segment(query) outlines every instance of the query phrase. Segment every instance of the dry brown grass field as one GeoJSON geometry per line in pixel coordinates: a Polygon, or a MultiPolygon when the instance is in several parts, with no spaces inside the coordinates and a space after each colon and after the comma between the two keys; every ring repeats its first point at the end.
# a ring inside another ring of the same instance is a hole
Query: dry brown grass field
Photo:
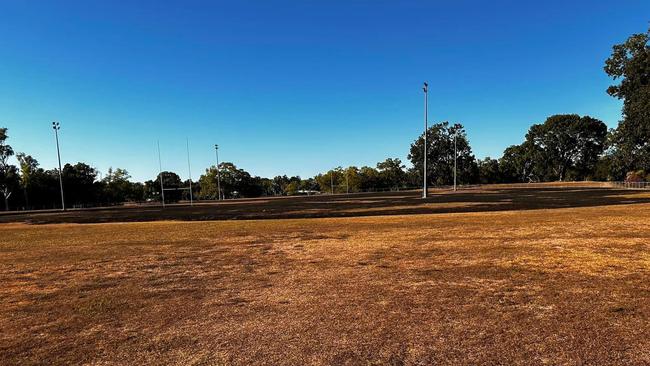
{"type": "Polygon", "coordinates": [[[2,365],[59,364],[312,365],[650,365],[650,192],[579,188],[548,189],[489,189],[455,193],[439,192],[426,201],[417,198],[417,192],[408,193],[245,201],[187,207],[121,209],[1,216],[0,233],[0,359],[2,365]],[[224,218],[267,218],[263,220],[203,220],[224,218]]]}

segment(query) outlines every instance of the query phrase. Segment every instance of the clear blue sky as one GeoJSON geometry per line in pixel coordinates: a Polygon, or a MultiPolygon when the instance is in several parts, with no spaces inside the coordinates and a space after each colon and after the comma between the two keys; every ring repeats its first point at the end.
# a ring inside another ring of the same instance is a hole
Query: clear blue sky
{"type": "Polygon", "coordinates": [[[60,120],[63,162],[85,161],[105,172],[109,166],[126,168],[136,180],[152,179],[158,172],[155,141],[162,143],[163,168],[187,176],[185,138],[190,138],[194,178],[214,162],[214,143],[221,144],[220,157],[262,177],[280,174],[309,176],[339,165],[371,165],[390,156],[405,159],[411,142],[422,132],[422,81],[430,81],[430,121],[451,120],[465,124],[476,157],[499,157],[505,147],[521,142],[529,126],[557,113],[589,114],[614,127],[620,117],[620,103],[604,93],[611,82],[601,69],[614,44],[648,28],[650,1],[402,1],[175,1],[44,1],[0,0],[0,125],[9,128],[11,146],[35,156],[46,169],[56,166],[51,120],[60,120]]]}

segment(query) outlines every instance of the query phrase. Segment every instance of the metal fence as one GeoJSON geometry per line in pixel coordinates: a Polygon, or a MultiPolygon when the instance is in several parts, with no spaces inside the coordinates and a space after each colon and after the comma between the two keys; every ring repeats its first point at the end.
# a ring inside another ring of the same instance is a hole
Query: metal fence
{"type": "Polygon", "coordinates": [[[632,189],[643,190],[650,190],[650,182],[608,182],[609,185],[614,188],[632,189]]]}
{"type": "MultiPolygon", "coordinates": [[[[593,181],[569,181],[565,182],[542,182],[495,184],[460,184],[456,187],[459,190],[504,189],[517,189],[521,188],[534,189],[573,189],[596,188],[634,189],[644,190],[650,190],[650,182],[631,182],[617,181],[613,182],[593,181]]],[[[421,190],[423,187],[403,187],[395,188],[390,188],[368,189],[351,191],[350,193],[361,193],[398,191],[415,190],[421,190]]],[[[438,190],[452,190],[453,186],[449,185],[437,186],[431,185],[428,189],[433,191],[438,190]]],[[[330,192],[323,192],[326,194],[330,192]]]]}

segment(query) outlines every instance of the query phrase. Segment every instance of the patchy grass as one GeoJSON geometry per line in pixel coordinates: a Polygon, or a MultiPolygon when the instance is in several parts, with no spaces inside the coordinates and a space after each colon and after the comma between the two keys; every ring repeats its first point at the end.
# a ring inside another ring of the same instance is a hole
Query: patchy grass
{"type": "MultiPolygon", "coordinates": [[[[530,210],[282,220],[29,225],[13,223],[0,225],[0,364],[283,364],[348,365],[493,364],[548,365],[611,364],[642,365],[650,363],[650,203],[530,210]]],[[[628,200],[644,200],[643,193],[626,193],[628,200]]]]}

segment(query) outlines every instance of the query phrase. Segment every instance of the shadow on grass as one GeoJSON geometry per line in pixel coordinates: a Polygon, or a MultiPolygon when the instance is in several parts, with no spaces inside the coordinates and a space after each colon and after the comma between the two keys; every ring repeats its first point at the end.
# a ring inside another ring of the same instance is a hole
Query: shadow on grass
{"type": "Polygon", "coordinates": [[[75,210],[64,212],[30,213],[21,213],[0,215],[0,223],[15,222],[24,222],[37,224],[56,223],[82,223],[127,222],[170,220],[192,221],[201,220],[271,219],[290,218],[348,217],[359,216],[424,214],[567,208],[650,203],[650,195],[645,195],[637,191],[602,188],[496,188],[485,190],[471,190],[454,192],[444,191],[433,192],[428,199],[422,199],[419,191],[356,194],[344,195],[231,200],[217,203],[200,203],[191,207],[187,205],[170,205],[163,209],[155,206],[133,207],[119,207],[107,209],[75,210]]]}

